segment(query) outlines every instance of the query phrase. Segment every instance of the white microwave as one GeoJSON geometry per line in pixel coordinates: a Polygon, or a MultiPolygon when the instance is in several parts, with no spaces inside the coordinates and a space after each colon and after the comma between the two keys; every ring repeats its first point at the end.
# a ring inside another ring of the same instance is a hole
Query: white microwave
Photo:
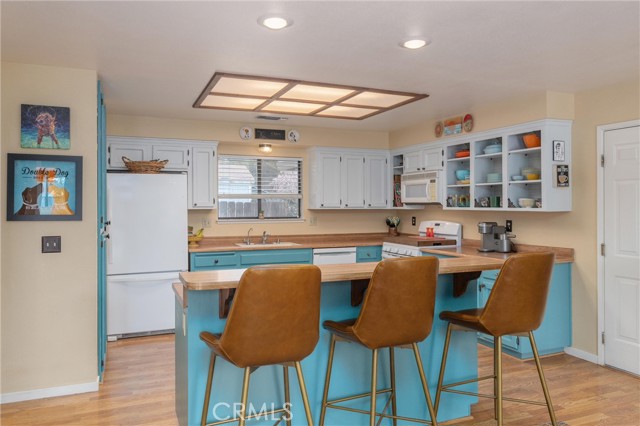
{"type": "Polygon", "coordinates": [[[439,171],[431,171],[427,172],[420,172],[401,175],[401,202],[410,204],[413,203],[417,204],[422,203],[441,203],[441,197],[439,179],[439,171]]]}

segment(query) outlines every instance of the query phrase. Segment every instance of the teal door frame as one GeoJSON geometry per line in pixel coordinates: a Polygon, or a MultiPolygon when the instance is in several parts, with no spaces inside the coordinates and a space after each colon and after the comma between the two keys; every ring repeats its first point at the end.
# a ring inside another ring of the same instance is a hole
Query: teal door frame
{"type": "Polygon", "coordinates": [[[106,361],[107,343],[106,320],[106,238],[108,238],[107,232],[106,203],[106,107],[104,104],[104,99],[101,82],[98,80],[97,87],[97,171],[97,190],[98,198],[97,202],[98,220],[97,238],[98,252],[97,266],[98,272],[98,287],[97,291],[98,313],[98,374],[100,382],[102,382],[106,361]]]}

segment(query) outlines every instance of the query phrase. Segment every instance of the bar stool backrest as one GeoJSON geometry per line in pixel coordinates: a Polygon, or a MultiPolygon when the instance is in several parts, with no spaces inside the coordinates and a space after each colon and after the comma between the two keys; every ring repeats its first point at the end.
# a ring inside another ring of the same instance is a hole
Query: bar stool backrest
{"type": "Polygon", "coordinates": [[[251,267],[244,272],[238,285],[235,296],[220,343],[221,348],[231,362],[240,367],[267,365],[300,361],[313,352],[319,337],[319,323],[321,284],[321,271],[316,265],[271,265],[251,267]]]}
{"type": "Polygon", "coordinates": [[[425,256],[383,260],[375,268],[358,318],[353,327],[353,332],[364,345],[371,349],[403,345],[420,342],[428,336],[432,329],[435,301],[435,294],[439,262],[437,258],[425,256]]]}
{"type": "Polygon", "coordinates": [[[482,325],[495,336],[499,336],[529,332],[538,328],[543,319],[554,261],[554,252],[540,252],[513,255],[506,260],[501,269],[479,320],[482,325]]]}

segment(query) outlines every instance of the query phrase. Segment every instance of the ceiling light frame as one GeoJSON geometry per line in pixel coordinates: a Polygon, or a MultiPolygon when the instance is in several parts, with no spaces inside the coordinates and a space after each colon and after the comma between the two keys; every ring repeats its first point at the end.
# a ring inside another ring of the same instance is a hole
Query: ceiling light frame
{"type": "Polygon", "coordinates": [[[198,108],[253,112],[263,112],[273,114],[295,115],[354,120],[362,120],[425,98],[430,95],[345,85],[333,84],[289,79],[216,72],[192,106],[198,108]],[[280,83],[280,90],[273,89],[271,95],[254,95],[243,93],[235,93],[216,91],[216,87],[223,79],[229,86],[242,85],[244,81],[253,84],[263,82],[269,84],[280,83]],[[321,91],[322,88],[332,89],[336,92],[347,93],[331,100],[314,99],[309,95],[302,99],[285,96],[291,90],[301,86],[311,86],[321,91]],[[258,105],[252,108],[213,106],[204,104],[209,96],[220,98],[241,98],[255,100],[258,105]],[[378,105],[373,99],[366,102],[356,101],[360,98],[376,99],[376,95],[382,99],[378,105]],[[334,114],[330,113],[332,107],[341,107],[332,110],[344,110],[346,115],[334,114]],[[291,106],[281,110],[273,107],[278,104],[291,106]],[[305,108],[306,112],[295,112],[296,103],[300,109],[305,108]],[[318,108],[313,108],[314,103],[318,108]],[[360,109],[362,114],[358,115],[360,109]]]}

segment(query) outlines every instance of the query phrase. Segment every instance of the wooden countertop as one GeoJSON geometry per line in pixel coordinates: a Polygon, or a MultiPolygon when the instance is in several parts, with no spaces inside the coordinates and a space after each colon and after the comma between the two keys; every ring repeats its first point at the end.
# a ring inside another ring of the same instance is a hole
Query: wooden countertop
{"type": "MultiPolygon", "coordinates": [[[[257,250],[289,249],[310,248],[326,248],[381,245],[384,239],[388,236],[387,233],[367,233],[363,234],[330,234],[294,235],[271,235],[267,238],[269,243],[275,241],[279,238],[281,242],[290,242],[298,244],[294,246],[280,246],[276,245],[270,246],[259,245],[252,247],[241,247],[236,245],[236,243],[241,243],[245,237],[205,237],[196,248],[189,248],[189,253],[257,250]]],[[[255,234],[251,236],[251,242],[258,243],[261,239],[261,234],[255,234]]]]}
{"type": "MultiPolygon", "coordinates": [[[[462,246],[451,248],[435,249],[424,247],[420,251],[424,253],[435,254],[457,257],[475,257],[487,259],[501,260],[505,260],[514,253],[483,252],[479,252],[478,249],[481,245],[480,240],[473,240],[463,239],[462,246]]],[[[574,262],[574,249],[568,248],[545,246],[518,244],[514,244],[518,253],[539,252],[553,251],[556,254],[555,263],[570,263],[574,262]]]]}
{"type": "MultiPolygon", "coordinates": [[[[180,273],[180,279],[187,290],[215,290],[236,288],[244,269],[229,270],[186,272],[180,273]]],[[[499,269],[505,260],[486,258],[475,256],[457,256],[449,258],[440,259],[439,274],[447,274],[499,269]]],[[[318,265],[321,270],[323,283],[368,279],[370,278],[377,264],[376,262],[341,265],[318,265]]]]}

